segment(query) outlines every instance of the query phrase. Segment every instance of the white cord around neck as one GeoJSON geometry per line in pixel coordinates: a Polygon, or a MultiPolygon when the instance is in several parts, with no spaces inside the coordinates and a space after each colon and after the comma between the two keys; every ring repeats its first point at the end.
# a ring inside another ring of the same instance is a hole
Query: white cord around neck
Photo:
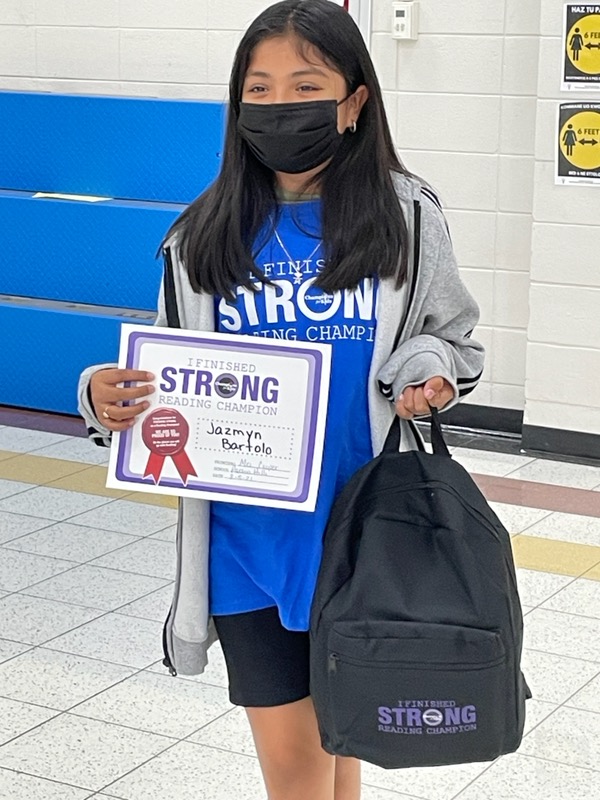
{"type": "Polygon", "coordinates": [[[283,242],[279,233],[273,222],[273,230],[278,243],[287,257],[290,265],[291,264],[295,265],[294,282],[298,284],[302,283],[303,274],[298,262],[306,263],[311,261],[318,251],[322,244],[322,241],[319,242],[309,256],[305,259],[293,259],[283,242]]]}

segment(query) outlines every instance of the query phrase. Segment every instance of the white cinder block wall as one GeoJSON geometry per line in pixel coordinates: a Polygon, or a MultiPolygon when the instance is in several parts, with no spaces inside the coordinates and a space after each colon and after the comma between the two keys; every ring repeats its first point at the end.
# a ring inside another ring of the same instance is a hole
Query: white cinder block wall
{"type": "Polygon", "coordinates": [[[407,168],[426,178],[439,192],[446,208],[463,277],[481,305],[481,324],[476,333],[489,351],[484,378],[470,402],[522,410],[524,402],[533,193],[533,179],[539,33],[539,0],[476,0],[448,3],[437,0],[421,0],[421,36],[416,42],[398,42],[390,38],[391,0],[374,0],[373,54],[385,88],[390,116],[395,122],[396,139],[407,168]]]}
{"type": "MultiPolygon", "coordinates": [[[[425,177],[440,193],[446,206],[463,275],[482,307],[479,335],[489,351],[484,381],[470,402],[522,410],[529,425],[600,433],[600,328],[600,259],[600,189],[554,187],[552,173],[560,68],[562,0],[421,0],[421,36],[417,42],[396,42],[389,35],[392,0],[372,0],[372,51],[383,87],[389,116],[399,149],[409,169],[425,177]]],[[[260,0],[0,0],[0,89],[224,99],[233,52],[247,23],[270,3],[260,0]]]]}
{"type": "MultiPolygon", "coordinates": [[[[548,67],[561,61],[562,3],[558,0],[542,0],[541,7],[539,70],[535,154],[533,243],[531,264],[530,313],[526,375],[525,424],[600,434],[600,187],[558,187],[553,184],[553,138],[546,133],[555,127],[556,104],[561,99],[556,74],[548,67]]],[[[574,98],[586,100],[590,95],[574,93],[574,98]]]]}

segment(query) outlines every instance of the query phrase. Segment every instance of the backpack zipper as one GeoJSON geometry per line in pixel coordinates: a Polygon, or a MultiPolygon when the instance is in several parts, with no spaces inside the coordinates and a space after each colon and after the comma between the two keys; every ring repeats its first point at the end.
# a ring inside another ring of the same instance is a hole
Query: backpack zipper
{"type": "Polygon", "coordinates": [[[177,677],[177,672],[171,660],[168,649],[167,644],[167,625],[168,621],[171,611],[170,611],[165,622],[163,627],[162,638],[163,649],[164,657],[162,662],[164,666],[168,669],[172,677],[177,677]]]}
{"type": "MultiPolygon", "coordinates": [[[[416,483],[406,486],[401,489],[402,492],[409,491],[420,488],[435,487],[442,491],[445,491],[455,498],[466,512],[480,523],[493,537],[499,544],[503,544],[502,539],[495,529],[481,513],[466,503],[461,495],[451,485],[438,481],[429,481],[416,483]]],[[[509,578],[514,590],[518,596],[519,592],[518,587],[511,563],[505,554],[504,561],[508,569],[509,578]]],[[[388,490],[381,490],[373,496],[390,491],[388,490]]]]}
{"type": "MultiPolygon", "coordinates": [[[[162,640],[164,657],[162,663],[169,671],[172,677],[176,677],[178,673],[173,663],[169,652],[167,627],[171,616],[174,612],[178,602],[181,579],[182,559],[181,555],[182,549],[181,545],[182,531],[182,519],[183,509],[180,497],[178,505],[178,516],[176,538],[177,564],[175,584],[175,594],[168,614],[163,627],[162,640]]],[[[171,640],[171,650],[172,648],[172,638],[171,640]]]]}
{"type": "MultiPolygon", "coordinates": [[[[495,529],[481,513],[476,509],[467,504],[462,496],[453,487],[448,484],[436,481],[430,481],[426,483],[413,484],[412,488],[434,485],[442,491],[446,491],[455,498],[466,512],[475,519],[492,535],[499,544],[503,544],[501,537],[495,529]]],[[[511,583],[518,596],[519,593],[518,587],[511,563],[505,554],[504,560],[507,567],[511,583]]],[[[509,544],[510,542],[510,534],[509,536],[509,544]]]]}
{"type": "Polygon", "coordinates": [[[344,655],[334,652],[330,652],[328,662],[328,672],[331,674],[336,674],[338,670],[338,663],[346,663],[357,666],[363,666],[368,665],[369,668],[388,668],[392,665],[396,665],[400,668],[417,668],[438,671],[454,670],[477,671],[494,667],[505,663],[509,660],[506,654],[491,661],[478,663],[465,663],[435,664],[437,665],[426,664],[421,661],[414,661],[408,662],[391,659],[383,661],[370,661],[366,658],[362,659],[344,655]]]}
{"type": "MultiPolygon", "coordinates": [[[[440,481],[431,480],[405,485],[397,491],[404,493],[417,489],[434,487],[447,492],[455,497],[463,508],[472,516],[476,518],[479,523],[488,530],[498,542],[501,542],[500,537],[496,531],[478,511],[465,503],[461,495],[450,485],[440,481]]],[[[380,494],[389,493],[389,489],[382,489],[377,492],[373,492],[372,496],[374,497],[380,494]]]]}
{"type": "MultiPolygon", "coordinates": [[[[448,493],[456,499],[466,512],[480,523],[493,537],[499,544],[503,544],[501,537],[487,520],[478,511],[467,504],[459,493],[454,488],[447,484],[437,481],[429,481],[415,483],[403,486],[400,490],[402,493],[411,491],[415,489],[435,487],[448,493]]],[[[509,577],[510,582],[517,596],[519,597],[519,589],[513,569],[513,565],[510,561],[508,556],[504,554],[504,561],[509,577]]],[[[374,497],[389,491],[388,489],[383,489],[372,494],[374,497]]],[[[334,598],[330,598],[326,605],[321,608],[321,616],[325,609],[334,598]]],[[[511,631],[514,639],[515,631],[511,621],[511,631]]],[[[340,524],[344,524],[347,520],[345,517],[340,524]]]]}

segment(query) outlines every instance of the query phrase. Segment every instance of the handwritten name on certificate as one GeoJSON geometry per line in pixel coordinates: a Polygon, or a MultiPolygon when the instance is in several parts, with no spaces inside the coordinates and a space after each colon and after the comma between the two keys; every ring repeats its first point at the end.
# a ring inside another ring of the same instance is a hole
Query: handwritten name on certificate
{"type": "Polygon", "coordinates": [[[321,468],[329,388],[331,353],[330,345],[323,344],[265,340],[252,337],[136,325],[122,325],[119,367],[153,372],[155,393],[149,396],[150,407],[138,417],[132,429],[113,435],[107,486],[138,491],[307,511],[315,510],[321,468]]]}

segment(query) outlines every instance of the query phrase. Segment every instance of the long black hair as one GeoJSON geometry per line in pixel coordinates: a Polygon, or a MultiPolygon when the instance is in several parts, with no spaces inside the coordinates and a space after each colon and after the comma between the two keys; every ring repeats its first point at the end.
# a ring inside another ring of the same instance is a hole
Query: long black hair
{"type": "Polygon", "coordinates": [[[397,277],[398,287],[406,280],[408,256],[408,229],[394,187],[392,173],[408,174],[396,154],[385,113],[381,90],[370,56],[360,31],[349,14],[331,0],[284,0],[268,8],[250,25],[239,46],[234,60],[229,89],[229,108],[222,168],[215,182],[180,215],[166,235],[163,245],[174,234],[193,289],[232,298],[237,284],[252,288],[252,279],[266,280],[254,260],[257,238],[269,217],[277,214],[275,175],[254,156],[238,131],[237,125],[244,82],[254,49],[268,37],[293,35],[304,50],[314,48],[327,64],[343,76],[350,94],[364,84],[369,94],[360,116],[356,133],[346,131],[334,158],[316,177],[322,201],[322,233],[326,265],[317,280],[317,285],[327,291],[355,288],[364,277],[397,277]]]}

